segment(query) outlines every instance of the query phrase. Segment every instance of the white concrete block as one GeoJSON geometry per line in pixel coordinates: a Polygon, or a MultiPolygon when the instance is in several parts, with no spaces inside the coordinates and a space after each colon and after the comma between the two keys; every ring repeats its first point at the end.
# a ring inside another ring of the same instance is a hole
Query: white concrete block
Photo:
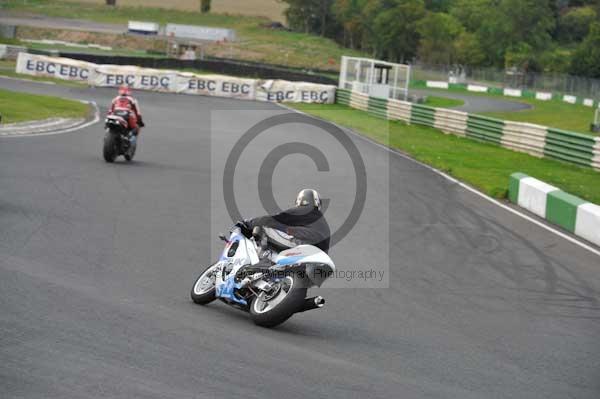
{"type": "Polygon", "coordinates": [[[536,92],[536,99],[539,100],[544,101],[548,101],[552,99],[552,93],[544,92],[536,92]]]}
{"type": "Polygon", "coordinates": [[[467,90],[473,92],[487,92],[489,87],[477,85],[473,85],[469,84],[467,87],[467,90]]]}
{"type": "Polygon", "coordinates": [[[433,88],[437,88],[448,89],[449,85],[448,82],[440,81],[427,81],[426,84],[427,87],[433,88]]]}
{"type": "Polygon", "coordinates": [[[503,93],[504,93],[505,96],[518,97],[522,97],[522,90],[518,89],[515,89],[505,88],[503,93]]]}
{"type": "Polygon", "coordinates": [[[600,206],[590,203],[580,205],[577,209],[577,214],[575,230],[575,234],[595,244],[600,245],[600,206]]]}
{"type": "Polygon", "coordinates": [[[546,218],[546,207],[547,193],[558,190],[557,188],[531,177],[527,177],[520,180],[518,205],[526,209],[543,218],[546,218]]]}

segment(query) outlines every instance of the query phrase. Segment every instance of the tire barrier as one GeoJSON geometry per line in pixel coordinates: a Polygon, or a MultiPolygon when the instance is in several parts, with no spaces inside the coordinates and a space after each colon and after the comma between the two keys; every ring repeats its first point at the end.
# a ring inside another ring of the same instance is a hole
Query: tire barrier
{"type": "Polygon", "coordinates": [[[142,90],[235,98],[247,100],[278,102],[334,103],[336,87],[332,85],[323,85],[305,82],[293,82],[281,80],[261,80],[220,75],[202,75],[172,70],[151,69],[134,66],[110,65],[100,65],[90,62],[24,53],[20,53],[17,61],[16,72],[36,76],[43,76],[66,80],[83,82],[95,87],[117,87],[125,83],[135,89],[142,90]]]}
{"type": "Polygon", "coordinates": [[[515,173],[510,176],[509,185],[509,200],[548,221],[559,226],[568,231],[595,244],[600,245],[600,206],[590,203],[522,173],[515,173]]]}
{"type": "Polygon", "coordinates": [[[336,95],[338,103],[368,112],[377,117],[390,120],[399,120],[409,124],[417,124],[436,128],[444,132],[493,143],[515,151],[524,152],[537,157],[551,158],[600,170],[600,138],[578,133],[527,123],[505,121],[497,119],[464,112],[415,104],[398,100],[373,98],[361,93],[342,89],[338,89],[336,95]]]}

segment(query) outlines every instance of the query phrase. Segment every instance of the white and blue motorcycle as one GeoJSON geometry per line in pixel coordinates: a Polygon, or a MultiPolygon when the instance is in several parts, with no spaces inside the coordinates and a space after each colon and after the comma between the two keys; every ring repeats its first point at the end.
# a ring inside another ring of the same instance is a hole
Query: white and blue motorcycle
{"type": "Polygon", "coordinates": [[[198,304],[205,305],[217,299],[239,309],[249,312],[255,324],[266,327],[274,327],[289,319],[293,314],[323,307],[325,300],[319,296],[307,298],[307,291],[309,287],[319,286],[335,272],[335,265],[329,256],[317,247],[310,245],[299,245],[289,249],[278,247],[277,242],[272,240],[273,229],[255,228],[250,238],[243,234],[243,225],[238,223],[231,229],[229,237],[219,236],[226,244],[219,261],[210,266],[197,278],[191,291],[191,299],[198,304]]]}

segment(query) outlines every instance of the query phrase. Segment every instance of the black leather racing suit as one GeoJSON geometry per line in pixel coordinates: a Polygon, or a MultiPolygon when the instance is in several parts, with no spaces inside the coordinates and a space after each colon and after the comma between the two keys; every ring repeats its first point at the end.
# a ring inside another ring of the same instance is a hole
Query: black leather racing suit
{"type": "Polygon", "coordinates": [[[330,228],[322,212],[315,208],[307,206],[300,206],[291,208],[273,216],[265,216],[252,219],[246,222],[250,229],[252,229],[257,226],[270,227],[281,231],[293,237],[296,244],[308,244],[316,246],[326,253],[328,252],[330,243],[330,228]]]}

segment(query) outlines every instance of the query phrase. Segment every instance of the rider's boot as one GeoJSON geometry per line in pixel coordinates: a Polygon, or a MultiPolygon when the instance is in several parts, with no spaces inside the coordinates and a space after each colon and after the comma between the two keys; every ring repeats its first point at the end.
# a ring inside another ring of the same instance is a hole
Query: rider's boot
{"type": "Polygon", "coordinates": [[[137,129],[133,129],[130,133],[129,140],[131,145],[135,145],[137,141],[137,137],[138,133],[137,129]]]}

